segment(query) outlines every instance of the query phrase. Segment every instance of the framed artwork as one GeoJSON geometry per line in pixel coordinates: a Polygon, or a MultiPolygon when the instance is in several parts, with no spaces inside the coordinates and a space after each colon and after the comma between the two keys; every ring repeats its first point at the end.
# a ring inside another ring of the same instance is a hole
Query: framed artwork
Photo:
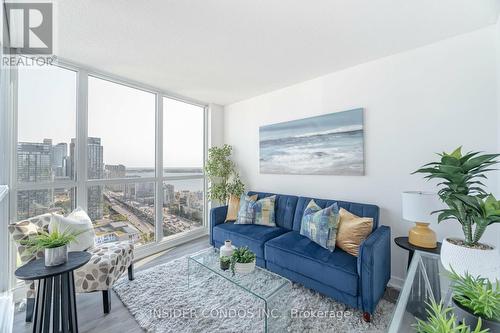
{"type": "Polygon", "coordinates": [[[264,174],[291,174],[314,175],[364,175],[364,131],[363,108],[350,110],[263,126],[259,128],[260,166],[260,172],[264,174]]]}

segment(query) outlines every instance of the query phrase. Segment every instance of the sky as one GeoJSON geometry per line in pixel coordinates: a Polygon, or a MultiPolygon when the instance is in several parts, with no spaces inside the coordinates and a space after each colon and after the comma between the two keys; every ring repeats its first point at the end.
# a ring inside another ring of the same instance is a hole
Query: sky
{"type": "MultiPolygon", "coordinates": [[[[88,90],[89,94],[88,107],[88,136],[100,137],[104,152],[104,163],[109,164],[122,164],[128,167],[154,167],[155,155],[155,94],[112,83],[98,78],[89,77],[88,90]]],[[[76,135],[76,73],[68,70],[55,67],[44,69],[31,67],[19,69],[18,128],[18,141],[41,142],[45,138],[53,138],[53,144],[64,142],[69,143],[76,135]]],[[[203,163],[203,108],[164,97],[164,167],[201,167],[203,163]]]]}
{"type": "Polygon", "coordinates": [[[355,109],[346,111],[331,113],[323,115],[285,122],[263,126],[259,128],[260,136],[260,141],[265,140],[290,137],[299,135],[303,135],[334,130],[351,129],[354,127],[358,128],[363,126],[363,109],[355,109]]]}

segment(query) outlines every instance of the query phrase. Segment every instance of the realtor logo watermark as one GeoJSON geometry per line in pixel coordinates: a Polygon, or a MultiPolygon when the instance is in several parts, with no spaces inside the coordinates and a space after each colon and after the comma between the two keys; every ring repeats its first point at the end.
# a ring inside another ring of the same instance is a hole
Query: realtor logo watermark
{"type": "Polygon", "coordinates": [[[8,66],[21,65],[33,66],[45,65],[52,62],[54,59],[52,55],[54,46],[53,4],[50,2],[5,2],[5,15],[6,21],[3,26],[2,43],[4,46],[4,55],[2,60],[3,64],[8,66]]]}

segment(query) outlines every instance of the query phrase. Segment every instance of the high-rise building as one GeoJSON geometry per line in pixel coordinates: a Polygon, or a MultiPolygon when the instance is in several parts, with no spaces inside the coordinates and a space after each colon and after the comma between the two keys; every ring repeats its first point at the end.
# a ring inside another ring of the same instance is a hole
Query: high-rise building
{"type": "MultiPolygon", "coordinates": [[[[105,178],[109,179],[124,178],[126,177],[126,168],[125,166],[120,164],[118,165],[110,165],[106,164],[104,172],[105,172],[105,178]]],[[[124,192],[125,188],[126,187],[122,184],[113,184],[105,186],[112,191],[119,192],[124,192]]]]}
{"type": "Polygon", "coordinates": [[[174,185],[170,184],[164,184],[163,186],[163,190],[164,194],[163,203],[164,205],[168,205],[174,202],[175,200],[175,198],[174,185]]]}
{"type": "Polygon", "coordinates": [[[67,143],[59,143],[52,147],[52,154],[51,159],[52,169],[54,173],[55,177],[60,178],[66,177],[66,162],[68,154],[68,147],[67,143]]]}
{"type": "MultiPolygon", "coordinates": [[[[103,147],[101,144],[101,138],[89,137],[87,143],[87,171],[88,179],[102,179],[104,175],[103,152],[103,147]]],[[[87,207],[87,212],[90,218],[93,220],[101,219],[103,215],[103,190],[102,186],[93,186],[88,188],[87,207]]],[[[69,162],[66,166],[68,174],[73,174],[76,168],[75,164],[76,158],[76,141],[73,137],[70,144],[70,155],[69,162]]]]}
{"type": "MultiPolygon", "coordinates": [[[[51,141],[42,143],[19,142],[17,148],[17,178],[19,182],[48,182],[52,180],[51,159],[51,141]]],[[[53,190],[31,190],[29,191],[18,191],[17,210],[18,218],[22,219],[37,215],[46,212],[53,200],[53,190]]]]}

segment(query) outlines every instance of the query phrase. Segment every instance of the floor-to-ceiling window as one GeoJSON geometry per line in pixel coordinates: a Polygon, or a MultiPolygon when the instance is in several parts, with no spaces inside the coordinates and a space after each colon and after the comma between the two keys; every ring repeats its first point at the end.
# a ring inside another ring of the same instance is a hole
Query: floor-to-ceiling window
{"type": "Polygon", "coordinates": [[[206,107],[201,104],[171,97],[161,91],[70,65],[65,65],[39,68],[18,68],[15,83],[17,93],[14,122],[15,167],[12,173],[14,202],[11,206],[11,223],[42,214],[54,212],[64,214],[79,206],[85,209],[93,221],[98,243],[122,240],[131,240],[139,247],[160,245],[172,237],[195,235],[204,231],[206,202],[204,193],[205,183],[203,165],[206,148],[206,107]]]}

